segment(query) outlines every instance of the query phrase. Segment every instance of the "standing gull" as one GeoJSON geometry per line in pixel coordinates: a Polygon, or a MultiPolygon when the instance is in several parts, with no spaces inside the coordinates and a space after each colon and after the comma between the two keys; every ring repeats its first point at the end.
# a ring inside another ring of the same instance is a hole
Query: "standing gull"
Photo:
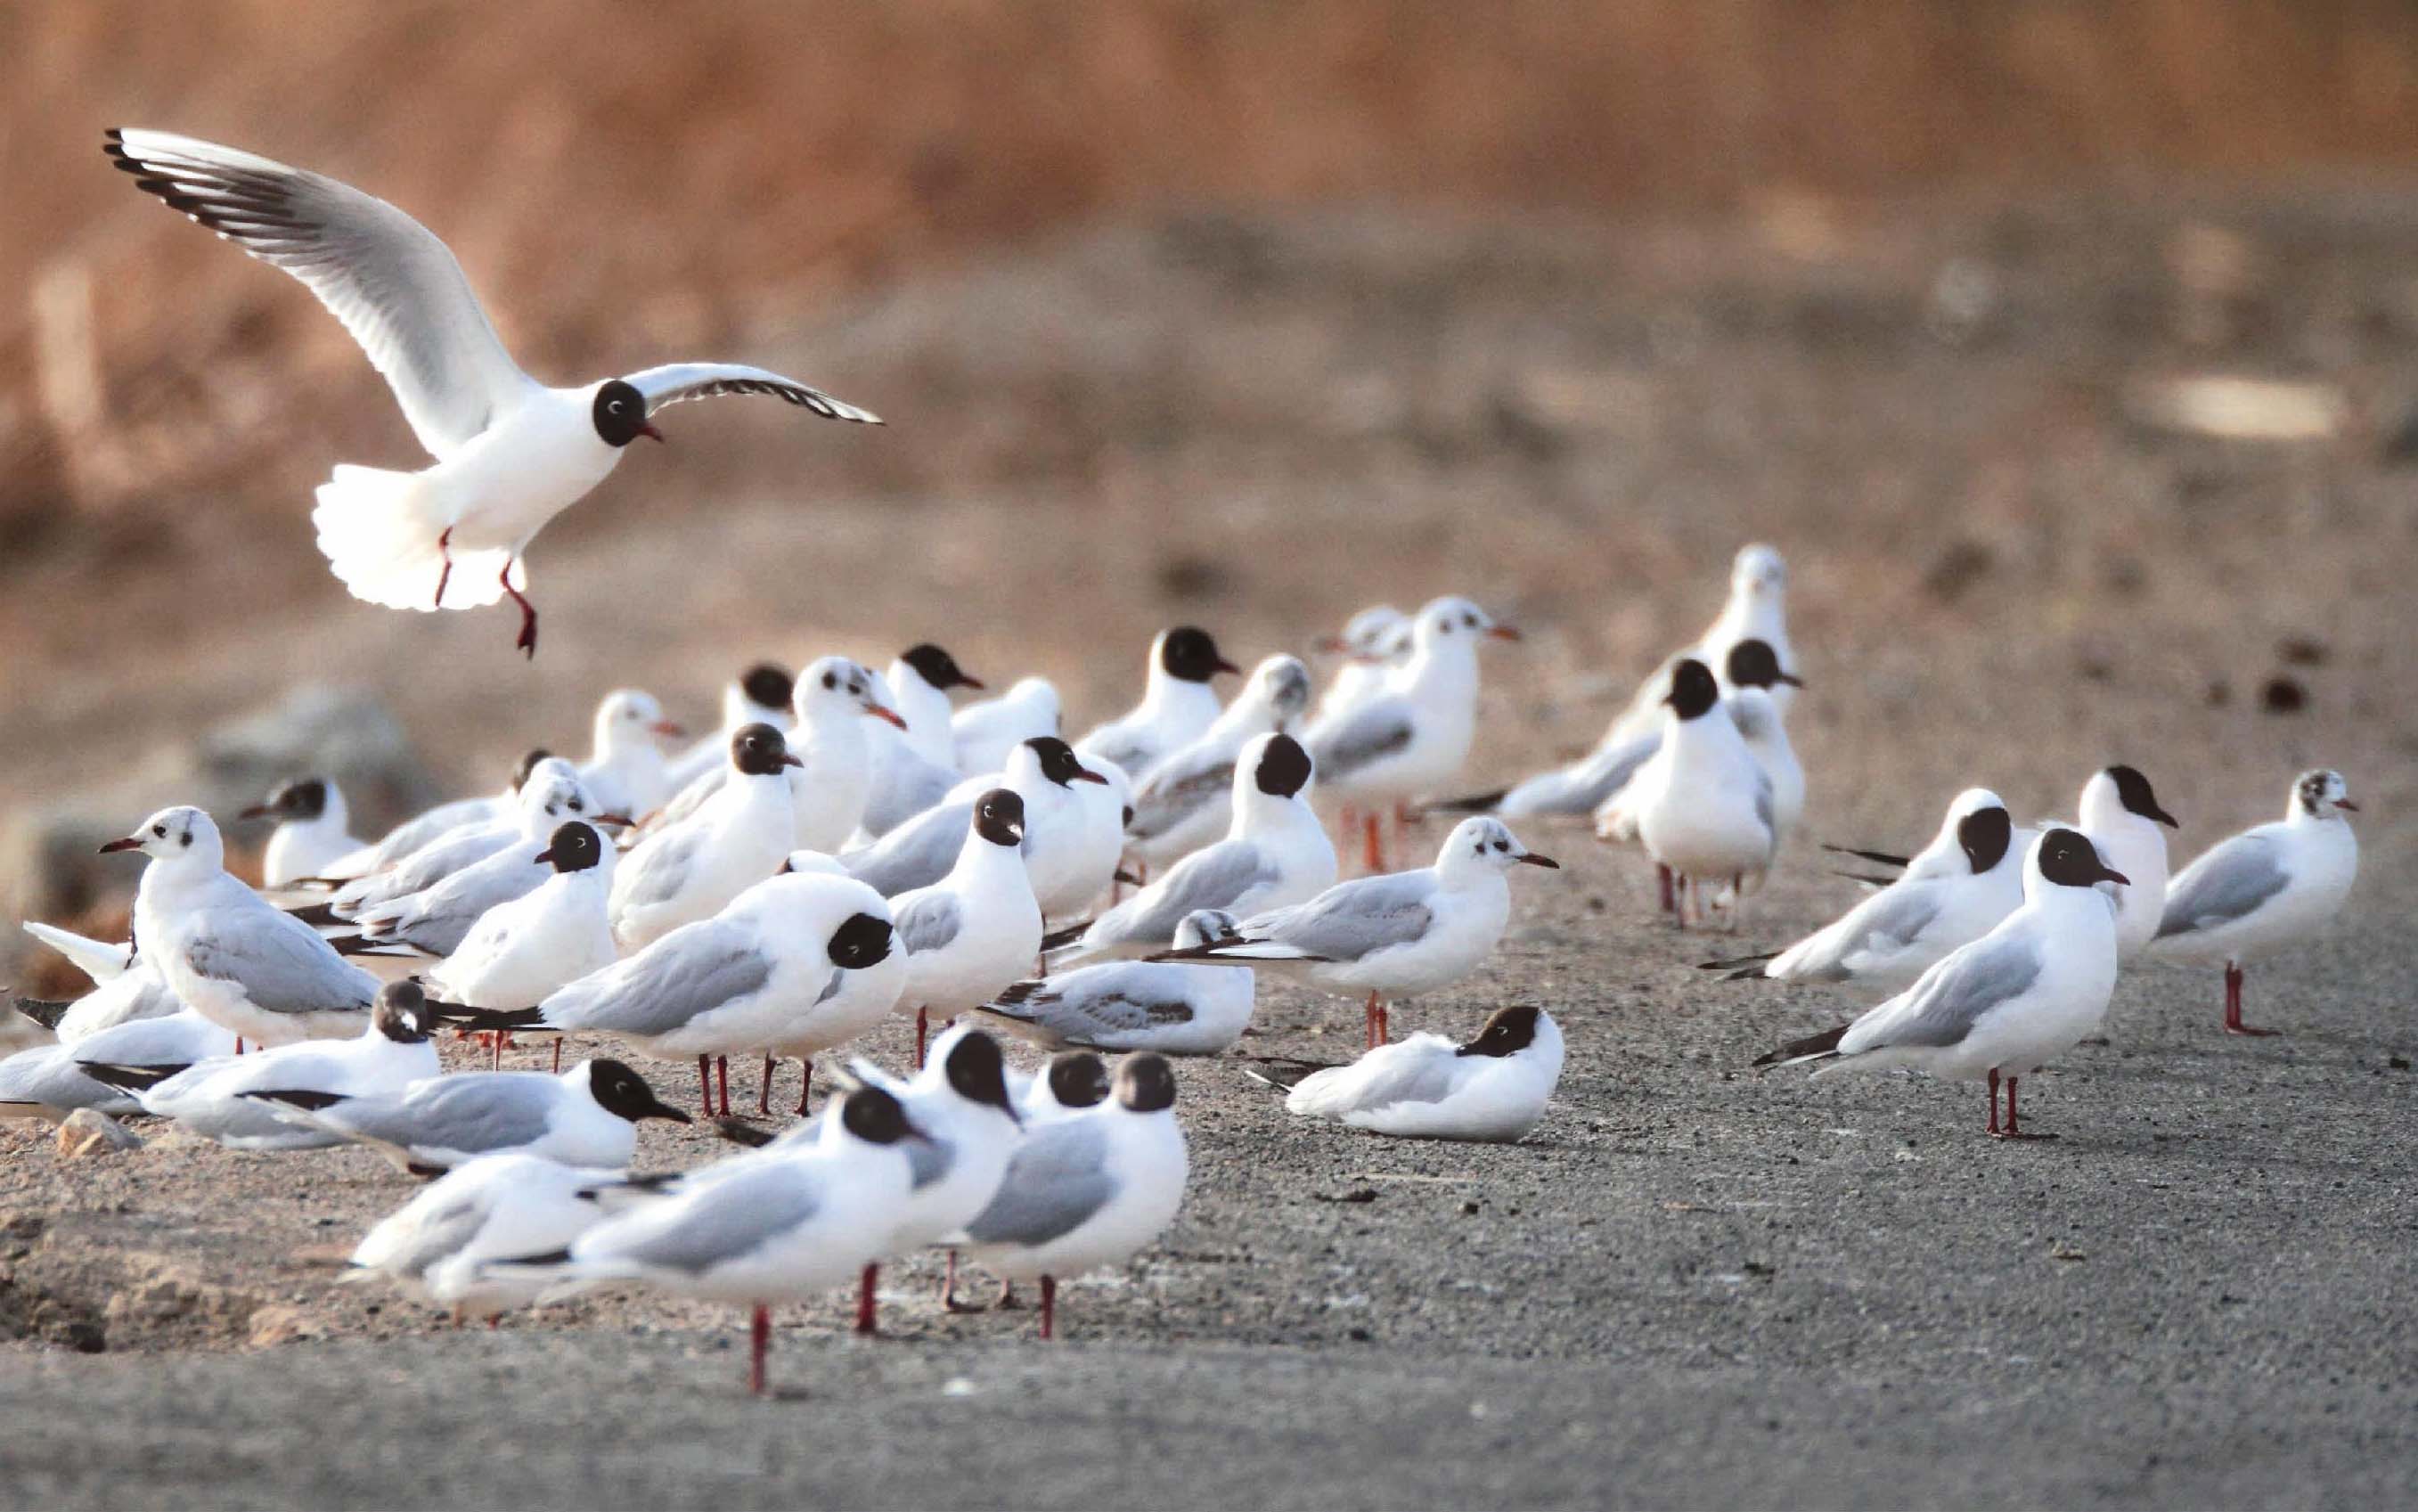
{"type": "Polygon", "coordinates": [[[1320,989],[1345,995],[1367,993],[1366,1024],[1370,1046],[1387,1041],[1389,1005],[1457,983],[1492,955],[1508,922],[1510,900],[1507,874],[1515,863],[1557,868],[1557,862],[1528,849],[1497,819],[1475,816],[1454,827],[1430,867],[1341,882],[1306,903],[1244,919],[1233,938],[1161,956],[1155,959],[1248,962],[1297,972],[1320,989]]]}
{"type": "Polygon", "coordinates": [[[578,771],[600,811],[635,818],[649,814],[661,805],[672,792],[660,740],[684,736],[683,727],[666,718],[655,697],[638,689],[621,689],[605,696],[593,719],[590,759],[578,771]]]}
{"type": "Polygon", "coordinates": [[[731,740],[728,775],[721,787],[691,815],[653,829],[617,866],[609,900],[615,935],[627,949],[640,948],[681,925],[712,916],[745,889],[775,874],[788,860],[793,829],[792,798],[786,773],[799,764],[781,734],[766,725],[744,725],[731,740]]]}
{"type": "Polygon", "coordinates": [[[976,799],[992,787],[1012,790],[1021,799],[1025,853],[1035,894],[1085,895],[1106,884],[1114,868],[1113,834],[1104,858],[1094,815],[1076,790],[1079,784],[1109,787],[1109,777],[1086,765],[1062,739],[1037,736],[1011,749],[1004,771],[961,783],[949,799],[871,844],[840,856],[844,868],[888,896],[933,884],[946,875],[958,857],[976,799]]]}
{"type": "Polygon", "coordinates": [[[2115,905],[2101,884],[2125,885],[2126,878],[2107,865],[2089,839],[2075,831],[2053,827],[2034,841],[2025,863],[2025,903],[1984,937],[1953,952],[1930,969],[1908,989],[1846,1024],[1783,1047],[1756,1061],[1757,1067],[1820,1061],[1816,1076],[1843,1068],[1875,1069],[1904,1065],[1953,1080],[1987,1079],[1990,1096],[1988,1133],[1996,1138],[2043,1138],[2020,1130],[2015,1102],[2018,1080],[2096,1031],[2104,1019],[2119,969],[2115,905]],[[2002,1075],[2007,1088],[2005,1125],[2000,1125],[1997,1092],[2002,1075]]]}
{"type": "Polygon", "coordinates": [[[650,417],[667,405],[722,394],[771,394],[825,419],[879,423],[877,416],[770,371],[733,364],[675,363],[566,389],[544,387],[517,367],[501,344],[452,254],[437,237],[396,207],[335,180],[240,150],[161,131],[114,127],[105,133],[105,153],[143,189],[254,256],[297,277],[340,319],[390,385],[412,430],[436,465],[415,474],[342,465],[318,491],[314,517],[321,551],[356,598],[393,607],[453,609],[486,605],[508,594],[523,612],[516,648],[534,656],[538,614],[525,594],[524,551],[546,523],[601,483],[639,435],[662,440],[650,417]]]}
{"type": "Polygon", "coordinates": [[[222,836],[209,816],[195,807],[174,807],[152,815],[137,833],[101,846],[102,852],[139,851],[148,858],[134,906],[134,935],[144,957],[153,962],[178,999],[248,1042],[274,1046],[303,1038],[350,1038],[365,1027],[379,982],[345,960],[314,930],[273,907],[224,869],[222,836]]]}
{"type": "Polygon", "coordinates": [[[1079,755],[1114,762],[1131,772],[1141,773],[1165,755],[1201,737],[1219,716],[1220,703],[1211,680],[1220,674],[1239,674],[1241,669],[1224,657],[1208,633],[1193,626],[1180,626],[1162,631],[1152,643],[1143,698],[1130,711],[1090,731],[1074,744],[1079,755]]]}
{"type": "MultiPolygon", "coordinates": [[[[682,753],[667,761],[666,771],[667,791],[676,795],[700,777],[721,770],[731,737],[745,724],[764,723],[787,733],[794,693],[793,676],[778,664],[764,662],[750,665],[722,692],[720,722],[715,732],[692,742],[682,753]]],[[[634,815],[641,820],[649,816],[634,815]]]]}
{"type": "MultiPolygon", "coordinates": [[[[1622,838],[1632,830],[1666,878],[1675,913],[1684,924],[1691,897],[1700,923],[1703,917],[1702,891],[1705,881],[1728,878],[1735,893],[1749,875],[1758,875],[1768,866],[1779,838],[1773,785],[1740,735],[1708,666],[1691,658],[1673,670],[1664,725],[1657,752],[1599,815],[1599,835],[1622,838]]],[[[1735,928],[1739,913],[1734,905],[1730,921],[1735,928]]]]}
{"type": "Polygon", "coordinates": [[[283,888],[302,878],[329,876],[331,868],[361,849],[363,844],[349,833],[349,814],[340,787],[324,777],[308,777],[281,784],[261,802],[240,811],[239,820],[276,819],[263,856],[263,883],[269,890],[283,888]]]}
{"type": "Polygon", "coordinates": [[[2151,950],[2160,957],[2193,964],[2223,963],[2226,996],[2224,1028],[2231,1033],[2262,1037],[2278,1031],[2246,1027],[2242,1018],[2242,965],[2251,958],[2307,938],[2337,913],[2355,880],[2359,861],[2357,838],[2343,814],[2357,811],[2340,772],[2320,768],[2295,778],[2285,819],[2252,828],[2211,848],[2173,878],[2151,950]]]}
{"type": "Polygon", "coordinates": [[[1027,677],[1015,683],[1002,695],[960,708],[951,718],[952,739],[956,764],[961,774],[972,776],[998,771],[1006,764],[1015,746],[1035,738],[1062,736],[1062,699],[1054,684],[1043,677],[1027,677]]]}
{"type": "Polygon", "coordinates": [[[1140,776],[1133,792],[1133,816],[1125,828],[1131,852],[1151,867],[1161,867],[1207,845],[1230,830],[1233,771],[1245,748],[1265,734],[1293,731],[1309,701],[1310,674],[1297,657],[1277,654],[1256,666],[1233,701],[1200,738],[1171,752],[1140,776]]]}
{"type": "Polygon", "coordinates": [[[1042,919],[1022,852],[1024,804],[1014,791],[1002,788],[986,793],[975,802],[956,865],[934,885],[900,893],[892,900],[898,939],[907,954],[907,979],[897,1001],[899,1012],[913,1007],[916,1024],[915,1065],[923,1065],[931,1010],[952,1016],[983,1005],[1019,976],[1038,955],[1042,919]]]}

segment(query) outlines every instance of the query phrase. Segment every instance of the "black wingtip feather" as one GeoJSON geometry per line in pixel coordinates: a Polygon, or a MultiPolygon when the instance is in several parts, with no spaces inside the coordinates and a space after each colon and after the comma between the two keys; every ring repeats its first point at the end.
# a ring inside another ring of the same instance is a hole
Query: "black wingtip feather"
{"type": "Polygon", "coordinates": [[[109,1086],[128,1091],[147,1091],[187,1068],[187,1064],[157,1065],[137,1065],[79,1061],[78,1067],[86,1077],[109,1086]]]}
{"type": "Polygon", "coordinates": [[[1834,853],[1850,856],[1883,865],[1903,868],[1909,864],[1909,857],[1884,851],[1825,844],[1821,848],[1834,853]]]}
{"type": "Polygon", "coordinates": [[[322,1110],[348,1099],[344,1094],[312,1089],[265,1089],[242,1092],[239,1095],[255,1100],[276,1102],[305,1110],[322,1110]]]}
{"type": "Polygon", "coordinates": [[[16,1012],[49,1031],[55,1031],[59,1023],[73,1003],[67,1001],[56,1001],[20,997],[12,1000],[16,1012]]]}
{"type": "Polygon", "coordinates": [[[1486,814],[1493,812],[1508,794],[1507,787],[1440,802],[1426,805],[1426,811],[1465,814],[1486,814]]]}
{"type": "Polygon", "coordinates": [[[509,1010],[480,1009],[453,1003],[434,1002],[429,1005],[435,1021],[446,1027],[480,1032],[518,1031],[545,1029],[541,1009],[536,1007],[509,1010]]]}
{"type": "Polygon", "coordinates": [[[335,924],[346,923],[334,913],[332,903],[322,901],[287,910],[288,914],[299,922],[315,926],[335,924]]]}
{"type": "Polygon", "coordinates": [[[1087,920],[1044,934],[1041,942],[1041,949],[1046,952],[1061,949],[1079,942],[1088,931],[1092,922],[1087,920]]]}
{"type": "Polygon", "coordinates": [[[1697,969],[1706,971],[1733,971],[1741,968],[1758,967],[1777,957],[1778,952],[1769,952],[1722,959],[1711,960],[1699,963],[1697,969]]]}
{"type": "Polygon", "coordinates": [[[1789,1043],[1752,1062],[1755,1068],[1768,1068],[1795,1061],[1835,1054],[1839,1044],[1850,1025],[1842,1024],[1802,1039],[1789,1043]]]}

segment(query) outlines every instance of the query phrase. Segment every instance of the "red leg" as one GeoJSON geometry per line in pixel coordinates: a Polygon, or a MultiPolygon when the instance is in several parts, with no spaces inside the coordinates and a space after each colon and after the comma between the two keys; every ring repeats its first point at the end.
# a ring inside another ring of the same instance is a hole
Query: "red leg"
{"type": "Polygon", "coordinates": [[[814,1063],[810,1056],[802,1060],[802,1075],[801,1092],[796,1110],[797,1116],[803,1118],[807,1114],[807,1101],[814,1063]]]}
{"type": "Polygon", "coordinates": [[[728,1087],[727,1056],[716,1056],[715,1061],[716,1077],[720,1117],[728,1117],[730,1112],[728,1087]]]}
{"type": "Polygon", "coordinates": [[[919,1005],[916,1019],[915,1047],[913,1063],[914,1069],[921,1070],[925,1064],[927,1030],[927,1008],[919,1005]]]}
{"type": "Polygon", "coordinates": [[[762,1072],[759,1087],[759,1098],[758,1116],[770,1116],[770,1090],[775,1065],[774,1057],[768,1051],[763,1058],[762,1072]]]}
{"type": "Polygon", "coordinates": [[[698,1058],[701,1112],[705,1118],[711,1119],[713,1115],[711,1056],[700,1054],[698,1058]]]}
{"type": "Polygon", "coordinates": [[[522,611],[523,622],[514,648],[523,650],[526,656],[533,660],[537,640],[537,613],[533,605],[509,580],[513,559],[508,557],[498,582],[522,611]]]}
{"type": "Polygon", "coordinates": [[[2000,1073],[1994,1067],[1988,1071],[1989,1121],[1987,1132],[1993,1138],[1998,1137],[2001,1132],[1998,1113],[2000,1073]]]}
{"type": "Polygon", "coordinates": [[[1377,993],[1371,990],[1364,1006],[1364,1049],[1373,1049],[1379,1041],[1377,1028],[1380,1000],[1377,993]]]}
{"type": "Polygon", "coordinates": [[[561,1037],[558,1035],[555,1039],[552,1053],[552,1072],[559,1076],[562,1046],[561,1037]]]}
{"type": "Polygon", "coordinates": [[[2226,1013],[2224,1027],[2228,1033],[2249,1037],[2268,1037],[2277,1034],[2278,1031],[2248,1027],[2242,1021],[2243,972],[2237,963],[2228,962],[2225,970],[2226,1013]]]}
{"type": "Polygon", "coordinates": [[[2052,1133],[2027,1133],[2020,1129],[2017,1109],[2017,1092],[2019,1077],[2011,1075],[2006,1078],[2007,1099],[2007,1116],[2005,1129],[2001,1138],[2019,1140],[2052,1139],[2058,1137],[2052,1133]]]}
{"type": "Polygon", "coordinates": [[[1381,1046],[1388,1043],[1390,1036],[1389,1015],[1389,1006],[1381,1000],[1376,1008],[1376,1044],[1381,1046]]]}
{"type": "Polygon", "coordinates": [[[760,1397],[766,1390],[766,1358],[770,1336],[769,1306],[758,1303],[753,1309],[751,1322],[750,1392],[760,1397]]]}
{"type": "Polygon", "coordinates": [[[860,1336],[873,1336],[876,1332],[875,1289],[879,1268],[878,1264],[870,1263],[864,1266],[861,1275],[860,1290],[854,1330],[860,1336]]]}
{"type": "Polygon", "coordinates": [[[1055,1281],[1053,1276],[1043,1275],[1039,1280],[1041,1299],[1039,1337],[1046,1341],[1053,1338],[1055,1281]]]}
{"type": "Polygon", "coordinates": [[[499,1327],[501,1313],[490,1313],[485,1320],[487,1328],[491,1331],[497,1331],[499,1327]]]}
{"type": "Polygon", "coordinates": [[[235,1048],[235,1055],[239,1056],[244,1055],[244,1041],[239,1037],[236,1040],[235,1048]]]}
{"type": "Polygon", "coordinates": [[[1347,847],[1357,829],[1357,807],[1348,802],[1341,805],[1339,812],[1339,854],[1347,847]]]}
{"type": "Polygon", "coordinates": [[[1661,913],[1676,915],[1678,905],[1676,893],[1674,873],[1667,864],[1658,862],[1656,867],[1661,913]]]}
{"type": "Polygon", "coordinates": [[[941,1301],[942,1310],[947,1313],[971,1313],[981,1309],[960,1302],[956,1295],[958,1259],[956,1250],[952,1248],[947,1251],[945,1274],[941,1301]]]}
{"type": "Polygon", "coordinates": [[[432,607],[440,610],[443,606],[442,602],[450,581],[452,564],[450,555],[450,539],[452,527],[448,527],[439,536],[438,544],[443,563],[439,580],[432,607]]]}
{"type": "Polygon", "coordinates": [[[991,1306],[994,1310],[1020,1310],[1022,1305],[1016,1296],[1012,1279],[1002,1278],[999,1291],[991,1306]]]}
{"type": "Polygon", "coordinates": [[[1372,807],[1364,817],[1364,862],[1370,875],[1381,874],[1385,869],[1385,862],[1382,845],[1382,812],[1372,807]]]}

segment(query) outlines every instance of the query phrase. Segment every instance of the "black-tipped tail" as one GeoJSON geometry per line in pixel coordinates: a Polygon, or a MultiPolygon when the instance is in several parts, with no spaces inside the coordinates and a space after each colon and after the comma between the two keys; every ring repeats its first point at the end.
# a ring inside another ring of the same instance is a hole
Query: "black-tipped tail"
{"type": "Polygon", "coordinates": [[[1059,950],[1079,942],[1091,926],[1093,920],[1084,920],[1044,934],[1040,943],[1043,953],[1059,950]]]}
{"type": "Polygon", "coordinates": [[[1828,1057],[1837,1054],[1838,1046],[1850,1025],[1843,1024],[1785,1045],[1752,1062],[1754,1067],[1767,1069],[1802,1061],[1828,1057]]]}
{"type": "Polygon", "coordinates": [[[477,1032],[516,1032],[549,1029],[543,1019],[541,1009],[536,1007],[507,1010],[482,1009],[450,1003],[430,1003],[436,1021],[444,1026],[477,1032]]]}
{"type": "Polygon", "coordinates": [[[1853,857],[1882,865],[1903,868],[1909,864],[1909,858],[1903,855],[1882,851],[1826,844],[1821,848],[1826,851],[1853,857]]]}
{"type": "Polygon", "coordinates": [[[238,1095],[254,1100],[278,1103],[308,1111],[322,1110],[348,1100],[345,1094],[309,1089],[248,1090],[238,1095]]]}
{"type": "Polygon", "coordinates": [[[79,1061],[78,1068],[92,1079],[118,1089],[135,1092],[146,1091],[188,1068],[191,1062],[171,1064],[141,1065],[79,1061]]]}
{"type": "Polygon", "coordinates": [[[1048,985],[1045,979],[1022,979],[1011,984],[998,993],[987,1007],[1011,1017],[1022,1017],[1012,1011],[1029,1002],[1048,985]]]}
{"type": "MultiPolygon", "coordinates": [[[[1756,968],[1776,958],[1781,952],[1769,952],[1699,963],[1697,970],[1707,971],[1737,972],[1744,968],[1756,968]]],[[[1757,970],[1743,974],[1762,974],[1757,970]]]]}
{"type": "Polygon", "coordinates": [[[72,1005],[70,1001],[55,1001],[22,997],[13,998],[13,1007],[17,1013],[46,1029],[54,1031],[62,1018],[72,1005]]]}
{"type": "Polygon", "coordinates": [[[347,922],[334,913],[332,902],[318,902],[287,910],[289,916],[315,927],[343,924],[347,922]]]}
{"type": "Polygon", "coordinates": [[[1507,787],[1434,802],[1423,806],[1426,812],[1482,815],[1496,812],[1510,789],[1507,787]]]}

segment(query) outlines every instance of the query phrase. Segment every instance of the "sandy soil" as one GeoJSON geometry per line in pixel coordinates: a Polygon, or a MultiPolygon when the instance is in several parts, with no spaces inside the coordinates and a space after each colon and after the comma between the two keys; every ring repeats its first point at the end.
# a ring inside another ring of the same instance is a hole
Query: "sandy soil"
{"type": "MultiPolygon", "coordinates": [[[[533,674],[510,658],[503,619],[385,616],[344,603],[283,537],[129,569],[146,613],[72,610],[0,684],[0,754],[28,802],[87,792],[94,741],[170,732],[333,666],[388,694],[436,758],[468,783],[538,737],[571,741],[602,686],[638,681],[703,716],[716,680],[747,655],[943,639],[983,675],[1048,670],[1089,715],[1126,695],[1149,628],[1197,617],[1245,657],[1292,646],[1368,599],[1469,590],[1516,616],[1534,639],[1492,660],[1476,776],[1504,778],[1585,744],[1662,644],[1712,613],[1730,550],[1763,536],[1790,553],[1808,693],[1795,731],[1814,781],[1808,837],[1912,843],[1968,780],[2048,813],[2110,758],[2148,769],[2191,851],[2277,811],[2299,767],[2339,765],[2365,805],[2362,889],[2336,937],[2252,975],[2252,1016],[2288,1037],[2227,1041],[2212,979],[2151,970],[2120,985],[2108,1035],[2025,1088],[2047,1143],[2008,1148],[1981,1139],[1981,1092],[1911,1078],[1752,1077],[1752,1056],[1857,1006],[1837,995],[1716,986],[1691,968],[1709,947],[1651,922],[1638,861],[1571,832],[1529,835],[1570,869],[1518,880],[1523,907],[1496,964],[1397,1021],[1461,1032],[1504,1000],[1549,1004],[1572,1045],[1555,1108],[1526,1145],[1466,1150],[1296,1125],[1230,1061],[1183,1067],[1197,1176],[1177,1226],[1129,1271],[1069,1290],[1064,1345],[1033,1343],[1030,1314],[941,1316],[927,1262],[892,1272],[880,1342],[849,1340],[838,1304],[783,1316],[772,1402],[745,1400],[732,1317],[650,1298],[608,1296],[457,1336],[427,1308],[335,1280],[331,1260],[407,1187],[365,1154],[240,1157],[168,1136],[125,1157],[60,1163],[37,1132],[0,1130],[0,1470],[29,1502],[343,1503],[1074,1504],[2375,1503],[2411,1475],[2410,965],[2412,514],[2377,428],[2398,402],[2390,362],[2418,311],[2399,265],[2418,197],[2335,195],[1891,212],[1804,244],[1741,226],[1434,225],[1368,217],[1116,229],[854,311],[814,341],[876,378],[864,398],[900,420],[873,451],[801,446],[839,485],[716,477],[717,444],[764,415],[707,415],[540,549],[550,636],[533,674]],[[2344,381],[2354,420],[2331,440],[2261,448],[2172,436],[2137,418],[2140,383],[2208,369],[2344,381]],[[2211,296],[2176,249],[2229,236],[2253,271],[2211,296]],[[2286,674],[2304,692],[2299,713],[2268,713],[2261,687],[2286,674]],[[1941,286],[1951,266],[1992,291],[1978,306],[1941,286]]],[[[1747,924],[1743,944],[1778,943],[1835,912],[1852,892],[1800,842],[1747,924]]],[[[1272,987],[1250,1052],[1337,1057],[1358,1033],[1350,1007],[1272,987]]],[[[701,1159],[704,1137],[647,1126],[646,1165],[701,1159]]],[[[145,771],[110,798],[140,811],[173,780],[145,771]]]]}

